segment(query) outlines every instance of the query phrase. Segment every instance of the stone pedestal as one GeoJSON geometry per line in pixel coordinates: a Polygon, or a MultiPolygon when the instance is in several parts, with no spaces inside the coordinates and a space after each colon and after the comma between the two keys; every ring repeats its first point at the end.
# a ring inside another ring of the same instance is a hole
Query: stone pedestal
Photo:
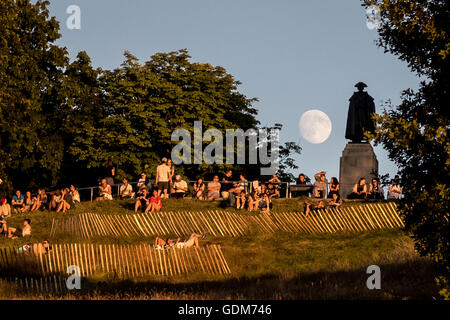
{"type": "Polygon", "coordinates": [[[375,177],[378,170],[378,160],[370,143],[353,143],[349,142],[343,150],[340,160],[340,175],[339,179],[340,185],[340,193],[341,197],[346,198],[352,191],[353,187],[359,180],[362,176],[366,179],[367,187],[373,177],[375,177]]]}

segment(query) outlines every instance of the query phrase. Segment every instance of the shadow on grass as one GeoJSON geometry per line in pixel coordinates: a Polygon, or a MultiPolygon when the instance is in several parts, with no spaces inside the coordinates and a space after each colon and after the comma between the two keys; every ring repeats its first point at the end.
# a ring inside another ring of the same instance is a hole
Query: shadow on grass
{"type": "Polygon", "coordinates": [[[307,300],[316,299],[430,299],[439,297],[433,277],[433,267],[429,261],[412,261],[407,263],[379,265],[381,272],[381,290],[369,290],[366,285],[367,278],[370,276],[365,269],[331,272],[325,271],[307,274],[266,275],[252,278],[244,277],[210,281],[187,282],[175,283],[167,281],[155,281],[135,282],[130,280],[110,282],[88,282],[86,288],[73,294],[72,298],[89,299],[303,299],[307,300]]]}

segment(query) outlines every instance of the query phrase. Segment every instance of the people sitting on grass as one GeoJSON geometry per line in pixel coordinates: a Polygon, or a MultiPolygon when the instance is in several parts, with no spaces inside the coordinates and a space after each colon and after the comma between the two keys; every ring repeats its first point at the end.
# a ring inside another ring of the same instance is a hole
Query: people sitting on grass
{"type": "Polygon", "coordinates": [[[1,198],[0,201],[0,234],[5,235],[7,235],[8,231],[7,226],[7,220],[5,220],[11,216],[11,208],[9,204],[7,203],[7,199],[5,198],[1,198]]]}
{"type": "Polygon", "coordinates": [[[207,196],[208,200],[214,200],[219,198],[220,196],[221,183],[219,183],[219,178],[217,175],[213,177],[213,181],[208,183],[208,192],[207,196]]]}
{"type": "Polygon", "coordinates": [[[144,172],[142,172],[136,186],[138,191],[140,189],[143,187],[149,188],[149,190],[152,188],[150,179],[148,178],[146,173],[144,172]]]}
{"type": "Polygon", "coordinates": [[[24,200],[24,195],[20,193],[22,192],[20,190],[16,190],[15,194],[13,195],[11,203],[14,212],[15,211],[19,211],[23,208],[24,200]]]}
{"type": "Polygon", "coordinates": [[[81,201],[79,192],[76,187],[77,186],[73,185],[74,184],[70,185],[70,196],[71,194],[73,204],[79,204],[81,201]]]}
{"type": "Polygon", "coordinates": [[[38,189],[38,192],[36,196],[36,200],[30,210],[31,211],[35,211],[40,210],[38,209],[44,210],[47,204],[48,197],[45,191],[45,189],[38,189]]]}
{"type": "Polygon", "coordinates": [[[316,198],[325,198],[326,196],[327,191],[328,187],[328,182],[326,178],[326,171],[322,171],[320,172],[315,174],[314,176],[316,181],[315,180],[313,191],[313,196],[316,198]]]}
{"type": "Polygon", "coordinates": [[[348,194],[348,199],[366,199],[367,197],[368,192],[367,191],[366,181],[364,177],[362,177],[357,184],[355,184],[352,192],[349,196],[348,194]]]}
{"type": "Polygon", "coordinates": [[[31,220],[27,218],[28,219],[24,219],[23,226],[23,228],[22,229],[18,228],[8,227],[8,238],[12,238],[13,239],[18,237],[19,236],[25,237],[30,236],[31,236],[31,220]]]}
{"type": "MultiPolygon", "coordinates": [[[[125,199],[129,199],[133,198],[134,194],[132,187],[129,183],[128,179],[127,178],[123,178],[122,180],[123,184],[120,186],[119,191],[119,196],[121,200],[125,199]]],[[[145,182],[144,183],[145,185],[145,182]]]]}
{"type": "Polygon", "coordinates": [[[146,208],[145,213],[150,212],[148,211],[152,212],[161,210],[162,206],[162,202],[161,197],[162,196],[158,195],[158,191],[155,188],[153,191],[153,195],[148,202],[148,204],[146,208]]]}
{"type": "Polygon", "coordinates": [[[258,188],[254,188],[248,197],[248,211],[256,211],[258,208],[260,199],[258,193],[258,188]]]}
{"type": "Polygon", "coordinates": [[[336,209],[341,207],[342,203],[342,201],[340,197],[337,193],[333,193],[332,196],[332,198],[328,204],[329,207],[332,208],[336,209]]]}
{"type": "Polygon", "coordinates": [[[245,189],[243,190],[242,190],[240,194],[236,198],[236,208],[239,209],[244,209],[245,205],[247,201],[247,193],[245,189]]]}
{"type": "Polygon", "coordinates": [[[60,212],[61,210],[64,214],[67,210],[70,210],[74,205],[71,194],[69,188],[64,188],[66,189],[62,189],[62,197],[57,208],[56,212],[60,212]]]}
{"type": "Polygon", "coordinates": [[[156,173],[156,185],[158,189],[158,195],[159,195],[163,198],[168,199],[169,195],[168,192],[169,188],[169,184],[171,172],[171,168],[167,165],[167,158],[163,157],[161,161],[161,164],[157,166],[156,173]],[[160,195],[163,193],[163,196],[160,195]]]}
{"type": "Polygon", "coordinates": [[[263,192],[265,193],[260,194],[259,199],[260,197],[259,204],[259,209],[262,211],[269,211],[272,209],[272,205],[271,200],[267,192],[263,192]]]}
{"type": "Polygon", "coordinates": [[[402,193],[402,188],[400,184],[400,179],[398,175],[396,175],[389,186],[388,190],[388,194],[387,198],[390,199],[399,199],[402,193]]]}
{"type": "Polygon", "coordinates": [[[200,178],[194,183],[193,188],[193,195],[194,199],[203,200],[204,198],[205,189],[205,185],[202,178],[200,178]]]}
{"type": "Polygon", "coordinates": [[[203,235],[195,233],[192,233],[189,238],[183,241],[182,242],[180,237],[176,240],[172,239],[167,239],[165,240],[159,237],[155,238],[154,248],[157,249],[164,249],[168,248],[173,247],[181,249],[189,248],[194,246],[199,247],[199,238],[204,239],[208,233],[204,233],[203,235]]]}
{"type": "Polygon", "coordinates": [[[368,198],[370,199],[377,200],[383,200],[384,198],[383,191],[379,183],[378,179],[374,178],[373,178],[369,186],[368,198]]]}
{"type": "Polygon", "coordinates": [[[56,210],[62,200],[62,194],[60,189],[56,189],[55,191],[50,193],[51,195],[51,199],[49,203],[49,211],[56,210]]]}
{"type": "Polygon", "coordinates": [[[182,180],[181,176],[176,174],[175,181],[173,184],[173,193],[171,193],[171,197],[175,198],[176,199],[184,198],[184,197],[188,190],[188,186],[186,182],[187,181],[182,180]]]}
{"type": "Polygon", "coordinates": [[[32,198],[31,193],[30,191],[26,191],[24,199],[22,209],[21,207],[20,212],[24,213],[25,212],[30,210],[34,203],[32,198]]]}
{"type": "Polygon", "coordinates": [[[135,210],[136,213],[141,206],[146,209],[149,205],[149,195],[148,190],[146,187],[142,187],[136,197],[135,210]]]}
{"type": "Polygon", "coordinates": [[[339,188],[340,190],[340,185],[338,180],[336,177],[332,177],[329,185],[329,189],[328,198],[332,199],[333,198],[333,194],[337,194],[338,197],[340,197],[339,188]]]}
{"type": "Polygon", "coordinates": [[[113,200],[112,194],[112,190],[110,185],[108,184],[106,179],[102,179],[99,188],[99,197],[96,198],[96,201],[109,200],[113,200]]]}

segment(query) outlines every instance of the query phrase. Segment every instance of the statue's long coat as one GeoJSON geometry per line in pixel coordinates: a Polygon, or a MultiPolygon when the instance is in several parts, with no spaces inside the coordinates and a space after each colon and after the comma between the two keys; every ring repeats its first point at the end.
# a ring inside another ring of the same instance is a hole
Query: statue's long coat
{"type": "Polygon", "coordinates": [[[346,131],[345,138],[353,141],[354,142],[361,142],[364,138],[364,131],[374,131],[375,124],[371,117],[374,112],[375,114],[375,107],[374,100],[367,92],[361,91],[359,92],[355,92],[349,100],[350,101],[348,113],[346,131]]]}

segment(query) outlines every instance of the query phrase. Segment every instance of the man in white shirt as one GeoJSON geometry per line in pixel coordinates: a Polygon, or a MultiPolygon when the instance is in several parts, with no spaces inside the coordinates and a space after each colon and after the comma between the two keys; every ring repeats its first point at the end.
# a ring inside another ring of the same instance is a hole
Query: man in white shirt
{"type": "Polygon", "coordinates": [[[160,196],[162,191],[164,191],[164,195],[160,197],[163,198],[168,198],[168,193],[170,176],[171,170],[169,166],[167,164],[167,158],[163,157],[161,161],[162,163],[157,167],[156,172],[156,183],[158,190],[158,196],[160,196]]]}
{"type": "Polygon", "coordinates": [[[180,175],[176,175],[176,180],[173,185],[173,189],[174,191],[171,196],[178,199],[181,198],[183,198],[188,190],[188,186],[186,181],[182,180],[180,175]]]}

